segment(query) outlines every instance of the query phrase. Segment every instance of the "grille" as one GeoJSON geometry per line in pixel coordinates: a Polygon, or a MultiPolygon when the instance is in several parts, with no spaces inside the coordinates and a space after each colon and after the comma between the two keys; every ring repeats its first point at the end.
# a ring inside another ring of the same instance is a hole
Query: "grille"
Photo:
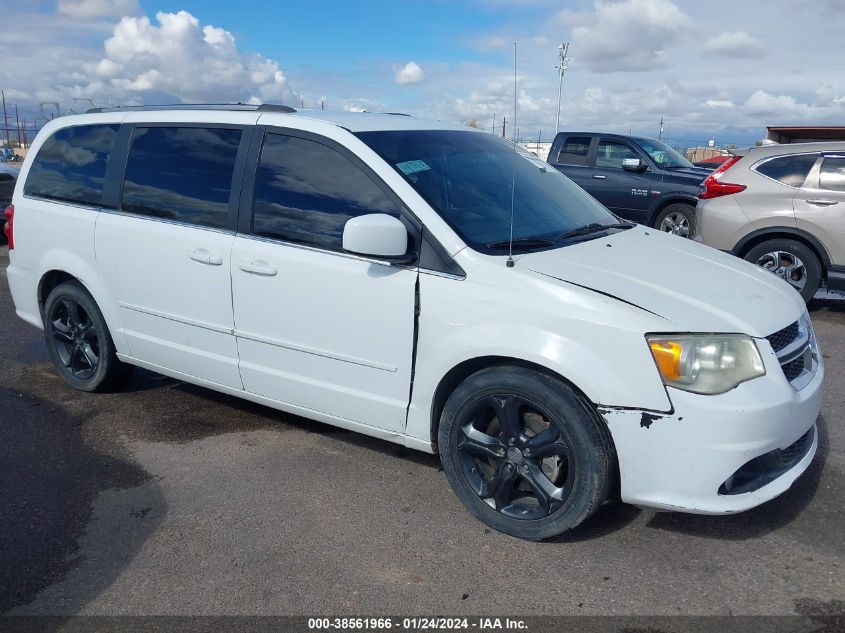
{"type": "Polygon", "coordinates": [[[791,382],[800,375],[804,368],[805,364],[803,354],[802,356],[781,366],[787,379],[787,380],[791,382]]]}
{"type": "Polygon", "coordinates": [[[797,321],[792,324],[782,329],[767,337],[767,339],[776,353],[788,346],[791,343],[799,336],[799,325],[797,321]]]}

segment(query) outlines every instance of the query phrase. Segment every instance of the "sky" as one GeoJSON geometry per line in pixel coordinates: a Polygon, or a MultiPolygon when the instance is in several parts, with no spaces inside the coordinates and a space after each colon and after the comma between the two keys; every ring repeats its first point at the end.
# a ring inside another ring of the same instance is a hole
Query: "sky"
{"type": "Polygon", "coordinates": [[[313,0],[309,2],[203,0],[0,0],[4,26],[0,42],[0,84],[8,103],[18,105],[21,116],[39,116],[41,102],[59,102],[58,111],[65,114],[75,98],[89,99],[99,106],[184,102],[262,102],[336,109],[402,112],[446,121],[471,122],[501,132],[502,117],[514,122],[514,42],[517,50],[517,128],[522,139],[552,138],[557,110],[557,48],[563,42],[570,42],[569,62],[563,85],[561,124],[563,130],[631,132],[656,138],[662,116],[667,140],[686,147],[715,139],[718,144],[749,144],[765,135],[765,125],[845,124],[845,78],[839,47],[845,27],[845,0],[313,0]]]}

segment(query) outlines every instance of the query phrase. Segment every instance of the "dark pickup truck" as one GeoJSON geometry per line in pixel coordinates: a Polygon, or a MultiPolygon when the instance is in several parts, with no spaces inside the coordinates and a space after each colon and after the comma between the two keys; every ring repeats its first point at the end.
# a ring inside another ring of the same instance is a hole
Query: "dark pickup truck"
{"type": "Polygon", "coordinates": [[[557,134],[549,152],[548,162],[620,217],[690,238],[694,233],[696,197],[703,180],[710,174],[711,170],[696,167],[675,150],[661,142],[653,139],[612,134],[563,132],[557,134]]]}

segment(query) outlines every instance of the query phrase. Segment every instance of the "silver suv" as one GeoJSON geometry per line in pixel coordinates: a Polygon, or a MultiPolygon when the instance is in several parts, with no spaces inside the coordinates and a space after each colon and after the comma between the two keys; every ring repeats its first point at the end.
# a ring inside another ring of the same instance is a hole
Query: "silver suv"
{"type": "Polygon", "coordinates": [[[724,251],[729,251],[782,277],[797,289],[805,300],[810,300],[823,282],[831,290],[845,290],[845,142],[762,146],[740,152],[704,181],[700,192],[696,215],[696,240],[724,251]]]}

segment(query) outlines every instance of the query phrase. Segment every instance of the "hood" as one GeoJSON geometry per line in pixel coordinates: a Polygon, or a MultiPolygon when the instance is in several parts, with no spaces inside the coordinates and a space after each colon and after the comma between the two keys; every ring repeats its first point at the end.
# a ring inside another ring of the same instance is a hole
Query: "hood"
{"type": "Polygon", "coordinates": [[[675,332],[695,332],[742,333],[757,337],[765,337],[797,320],[806,308],[799,294],[783,280],[745,261],[689,240],[639,226],[612,235],[557,249],[523,255],[517,262],[517,267],[611,296],[657,315],[667,322],[656,331],[675,332]]]}

